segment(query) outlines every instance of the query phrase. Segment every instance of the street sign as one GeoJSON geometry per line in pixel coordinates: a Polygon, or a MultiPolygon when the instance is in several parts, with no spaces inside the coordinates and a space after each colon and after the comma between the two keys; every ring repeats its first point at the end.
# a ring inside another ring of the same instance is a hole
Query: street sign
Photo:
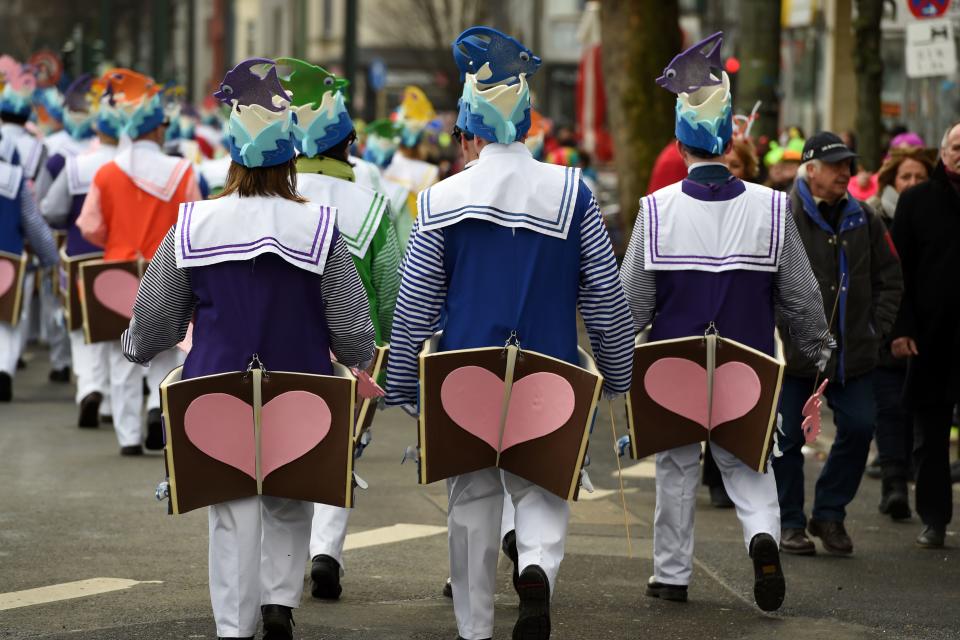
{"type": "Polygon", "coordinates": [[[906,0],[911,13],[918,18],[935,18],[942,17],[945,13],[950,4],[950,0],[906,0]]]}
{"type": "Polygon", "coordinates": [[[949,18],[938,18],[913,22],[907,25],[905,55],[907,76],[911,78],[919,78],[951,75],[957,71],[957,53],[953,34],[952,23],[949,18]]]}
{"type": "Polygon", "coordinates": [[[387,78],[387,71],[386,66],[380,57],[371,61],[368,73],[370,86],[375,91],[381,91],[385,86],[387,78]]]}

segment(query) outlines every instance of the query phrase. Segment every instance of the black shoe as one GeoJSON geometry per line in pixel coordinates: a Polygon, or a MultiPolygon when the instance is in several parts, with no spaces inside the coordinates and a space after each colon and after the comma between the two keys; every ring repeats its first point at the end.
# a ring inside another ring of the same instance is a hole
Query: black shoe
{"type": "Polygon", "coordinates": [[[734,504],[730,498],[723,484],[709,487],[711,505],[715,508],[724,509],[733,508],[734,504]]]}
{"type": "Polygon", "coordinates": [[[328,600],[338,600],[343,590],[340,584],[340,566],[334,558],[324,554],[313,556],[310,575],[311,579],[311,594],[313,598],[328,600]]]}
{"type": "Polygon", "coordinates": [[[513,563],[513,569],[512,578],[515,591],[518,587],[519,573],[519,564],[515,530],[511,530],[505,534],[502,540],[501,548],[503,552],[513,563]]]}
{"type": "Polygon", "coordinates": [[[52,369],[49,374],[48,378],[50,382],[63,383],[69,383],[71,380],[71,371],[70,367],[64,367],[60,369],[52,369]]]}
{"type": "Polygon", "coordinates": [[[17,370],[22,370],[27,368],[27,364],[25,360],[21,357],[22,358],[18,358],[16,365],[17,370]]]}
{"type": "Polygon", "coordinates": [[[929,525],[925,525],[920,534],[916,539],[916,543],[919,547],[929,549],[936,549],[943,548],[945,543],[945,527],[940,527],[929,525]]]}
{"type": "Polygon", "coordinates": [[[101,424],[109,425],[113,425],[113,420],[112,415],[108,415],[100,414],[99,419],[101,424]]]}
{"type": "Polygon", "coordinates": [[[874,479],[882,479],[882,468],[878,457],[876,457],[866,465],[864,473],[868,477],[874,479]]]}
{"type": "Polygon", "coordinates": [[[550,636],[550,589],[547,577],[542,569],[536,565],[530,565],[522,571],[517,582],[517,589],[520,599],[518,619],[514,627],[512,635],[512,640],[547,640],[550,636]]]}
{"type": "Polygon", "coordinates": [[[12,378],[8,373],[0,372],[0,402],[10,402],[12,399],[12,378]]]}
{"type": "Polygon", "coordinates": [[[878,509],[881,514],[887,514],[894,520],[905,520],[910,518],[912,514],[909,504],[908,491],[906,479],[902,477],[885,477],[882,481],[882,494],[878,509]]]}
{"type": "Polygon", "coordinates": [[[645,596],[676,602],[687,602],[688,598],[688,585],[671,585],[657,582],[652,575],[648,580],[645,590],[645,596]]]}
{"type": "Polygon", "coordinates": [[[97,428],[99,425],[99,409],[104,396],[99,392],[91,392],[82,399],[79,406],[78,427],[83,428],[97,428]]]}
{"type": "Polygon", "coordinates": [[[145,442],[146,449],[156,451],[164,448],[164,440],[161,411],[157,408],[148,410],[146,422],[147,428],[147,436],[145,442]]]}
{"type": "Polygon", "coordinates": [[[816,547],[812,541],[808,538],[803,528],[781,528],[780,549],[782,552],[797,555],[816,555],[816,547]]]}
{"type": "Polygon", "coordinates": [[[131,446],[124,446],[120,448],[120,454],[123,456],[143,456],[143,449],[141,445],[133,445],[131,446]]]}
{"type": "Polygon", "coordinates": [[[292,615],[292,609],[286,606],[273,604],[261,605],[263,640],[292,640],[293,636],[293,627],[294,623],[292,615]]]}
{"type": "Polygon", "coordinates": [[[825,549],[829,552],[836,555],[851,555],[853,551],[853,544],[851,539],[845,530],[843,521],[822,521],[815,519],[811,519],[808,524],[808,530],[811,535],[819,537],[825,549]]]}
{"type": "Polygon", "coordinates": [[[755,575],[754,592],[755,602],[762,611],[777,611],[781,606],[785,596],[785,581],[780,560],[778,545],[771,535],[764,533],[756,535],[751,541],[750,548],[750,555],[753,562],[755,575]]]}
{"type": "Polygon", "coordinates": [[[442,593],[443,597],[452,598],[453,596],[451,579],[448,578],[443,588],[442,593]]]}

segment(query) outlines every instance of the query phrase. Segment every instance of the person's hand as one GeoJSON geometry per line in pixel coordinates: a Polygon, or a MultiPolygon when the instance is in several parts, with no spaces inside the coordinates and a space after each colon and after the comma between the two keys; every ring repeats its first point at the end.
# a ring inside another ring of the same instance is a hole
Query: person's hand
{"type": "Polygon", "coordinates": [[[900,337],[893,340],[891,346],[892,354],[897,358],[904,358],[918,355],[918,351],[916,343],[911,337],[900,337]]]}

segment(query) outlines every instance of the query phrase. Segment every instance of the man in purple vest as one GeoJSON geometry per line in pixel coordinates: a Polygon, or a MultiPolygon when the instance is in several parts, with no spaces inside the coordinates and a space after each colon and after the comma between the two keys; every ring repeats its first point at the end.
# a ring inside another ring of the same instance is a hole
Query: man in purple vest
{"type": "MultiPolygon", "coordinates": [[[[701,336],[712,326],[721,335],[773,356],[775,348],[775,315],[785,319],[796,342],[811,361],[816,362],[829,338],[818,287],[792,220],[786,195],[733,177],[722,162],[732,135],[732,110],[728,76],[718,66],[721,34],[716,34],[674,58],[657,83],[678,94],[676,128],[678,148],[688,169],[688,178],[643,198],[621,274],[637,332],[651,324],[650,341],[701,336]],[[704,65],[689,64],[699,55],[704,65]]],[[[694,511],[699,472],[700,444],[692,444],[656,454],[657,503],[654,522],[654,573],[645,589],[648,596],[685,603],[693,564],[694,511]]],[[[745,544],[755,567],[755,599],[760,609],[771,611],[780,608],[786,591],[778,550],[780,527],[777,488],[773,472],[757,473],[720,446],[710,445],[743,529],[745,544]]]]}

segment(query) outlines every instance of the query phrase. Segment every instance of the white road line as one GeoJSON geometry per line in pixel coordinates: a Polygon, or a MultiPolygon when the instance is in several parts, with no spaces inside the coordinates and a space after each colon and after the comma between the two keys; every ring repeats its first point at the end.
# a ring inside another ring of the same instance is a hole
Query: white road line
{"type": "Polygon", "coordinates": [[[424,525],[400,523],[395,525],[373,529],[347,535],[344,547],[344,551],[398,542],[436,535],[447,532],[447,527],[443,526],[424,525]]]}
{"type": "MultiPolygon", "coordinates": [[[[588,492],[581,487],[581,490],[578,497],[578,501],[592,501],[604,499],[612,495],[619,495],[619,489],[603,489],[595,488],[592,493],[588,492]]],[[[623,493],[628,494],[636,492],[636,488],[626,488],[623,493]]]]}
{"type": "MultiPolygon", "coordinates": [[[[656,478],[656,471],[655,462],[653,458],[649,458],[632,465],[623,467],[622,472],[624,478],[656,478]]],[[[616,477],[618,471],[612,471],[611,476],[616,477]]]]}
{"type": "Polygon", "coordinates": [[[89,596],[127,589],[140,584],[162,584],[162,581],[139,581],[127,579],[102,577],[0,594],[0,610],[5,610],[89,596]]]}

